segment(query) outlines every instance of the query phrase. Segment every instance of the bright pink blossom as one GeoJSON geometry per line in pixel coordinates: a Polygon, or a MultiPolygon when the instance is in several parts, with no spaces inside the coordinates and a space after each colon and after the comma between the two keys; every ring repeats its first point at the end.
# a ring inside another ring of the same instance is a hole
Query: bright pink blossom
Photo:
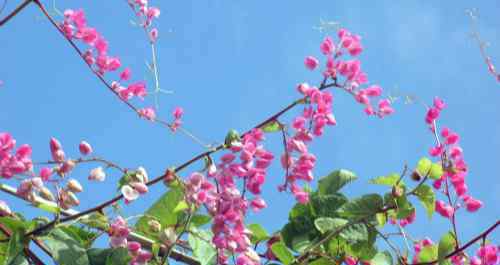
{"type": "Polygon", "coordinates": [[[79,145],[79,150],[82,155],[87,155],[91,154],[93,150],[91,146],[88,142],[84,141],[82,141],[79,145]]]}
{"type": "Polygon", "coordinates": [[[319,62],[316,58],[312,56],[309,56],[305,58],[304,63],[307,69],[308,68],[309,70],[313,70],[318,66],[319,62]]]}

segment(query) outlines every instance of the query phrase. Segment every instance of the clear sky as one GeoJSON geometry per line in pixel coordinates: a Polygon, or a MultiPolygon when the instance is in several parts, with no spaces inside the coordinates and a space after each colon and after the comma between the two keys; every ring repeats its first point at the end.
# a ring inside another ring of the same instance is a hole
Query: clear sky
{"type": "MultiPolygon", "coordinates": [[[[475,214],[459,212],[459,236],[464,242],[500,217],[500,185],[498,172],[500,143],[500,85],[488,73],[476,43],[470,37],[470,20],[465,11],[471,8],[479,9],[479,30],[483,38],[492,44],[486,51],[500,64],[500,5],[497,0],[483,1],[225,1],[220,0],[204,1],[180,1],[150,1],[162,10],[158,26],[160,33],[158,47],[161,88],[175,91],[170,95],[160,95],[160,116],[169,120],[172,107],[181,106],[185,109],[184,126],[207,143],[220,143],[229,129],[245,131],[297,98],[296,83],[319,84],[321,75],[304,69],[303,60],[306,55],[320,55],[319,44],[327,33],[316,30],[321,20],[337,22],[363,38],[362,66],[372,83],[380,84],[386,92],[414,96],[427,104],[437,94],[448,104],[439,121],[459,133],[470,170],[467,181],[471,194],[484,202],[484,207],[475,214]]],[[[173,135],[164,128],[139,119],[97,80],[71,48],[33,5],[28,8],[0,30],[0,78],[5,83],[0,89],[0,131],[8,131],[21,143],[32,144],[35,161],[46,161],[49,157],[48,140],[52,135],[59,139],[70,157],[78,156],[78,144],[83,138],[92,144],[97,154],[130,169],[143,165],[153,177],[159,175],[168,167],[180,164],[204,149],[182,134],[173,135]]],[[[368,178],[400,171],[405,163],[412,167],[434,142],[424,122],[425,109],[419,104],[395,103],[396,113],[382,120],[364,115],[362,108],[343,92],[335,91],[334,111],[339,123],[313,145],[312,149],[319,159],[315,173],[319,177],[339,168],[349,169],[359,175],[359,180],[347,188],[347,193],[353,196],[371,191],[384,191],[368,184],[368,178]]],[[[144,62],[150,58],[150,51],[142,31],[128,22],[134,17],[124,1],[56,1],[58,9],[84,8],[90,25],[96,27],[110,43],[110,53],[121,57],[123,65],[132,67],[134,79],[146,79],[151,89],[152,83],[144,62]]],[[[288,194],[278,194],[275,187],[283,181],[283,174],[274,162],[263,195],[270,207],[251,217],[249,222],[261,222],[271,232],[286,224],[288,210],[295,200],[288,194]]],[[[86,179],[90,166],[84,166],[74,172],[73,177],[81,180],[86,189],[81,198],[81,210],[114,196],[119,175],[111,171],[105,183],[88,183],[86,179]]],[[[429,236],[436,241],[450,227],[445,219],[437,216],[430,222],[425,218],[421,207],[417,206],[418,221],[408,229],[416,237],[429,236]]],[[[127,215],[139,214],[166,190],[159,184],[149,194],[124,209],[127,215]]],[[[17,200],[0,194],[16,210],[40,214],[17,200]]],[[[268,146],[281,153],[280,135],[268,135],[268,146]]],[[[184,176],[202,166],[196,165],[180,174],[184,176]]],[[[19,1],[8,1],[7,10],[11,10],[19,1]]],[[[492,238],[499,242],[500,235],[497,231],[492,238]]],[[[153,98],[147,98],[145,104],[153,105],[153,98]]]]}

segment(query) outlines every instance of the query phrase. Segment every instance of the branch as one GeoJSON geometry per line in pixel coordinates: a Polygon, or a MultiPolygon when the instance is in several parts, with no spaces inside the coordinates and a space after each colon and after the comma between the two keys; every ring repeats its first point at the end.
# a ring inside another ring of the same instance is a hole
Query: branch
{"type": "MultiPolygon", "coordinates": [[[[35,206],[45,204],[58,209],[58,205],[54,202],[48,201],[36,195],[35,194],[33,202],[29,201],[25,198],[21,196],[16,193],[17,190],[14,188],[4,184],[0,184],[0,190],[4,192],[12,195],[20,199],[31,203],[35,206]]],[[[201,265],[198,261],[191,257],[175,250],[172,250],[169,257],[177,261],[182,262],[186,264],[193,265],[201,265]]],[[[131,232],[128,237],[128,240],[140,242],[142,246],[146,248],[151,249],[155,241],[134,232],[131,232]]],[[[59,208],[62,215],[65,216],[73,216],[81,213],[77,211],[72,209],[67,209],[67,210],[59,208]]],[[[159,255],[163,256],[166,254],[168,249],[162,244],[159,255]]],[[[45,249],[42,246],[38,245],[37,239],[33,238],[34,242],[43,250],[45,249]]],[[[99,228],[95,228],[106,233],[105,229],[99,228]]],[[[88,218],[88,216],[81,216],[84,218],[88,218]]],[[[50,255],[49,253],[46,254],[50,255]]]]}
{"type": "MultiPolygon", "coordinates": [[[[497,222],[488,228],[480,234],[474,238],[472,239],[461,247],[456,249],[456,250],[446,256],[444,259],[447,259],[452,257],[462,252],[476,242],[484,238],[485,238],[492,232],[500,225],[500,220],[497,220],[497,222]]],[[[436,261],[408,264],[411,265],[429,265],[437,263],[440,260],[434,260],[436,261]]]]}
{"type": "Polygon", "coordinates": [[[8,21],[14,17],[27,6],[34,0],[24,0],[24,2],[14,9],[11,13],[1,20],[0,21],[0,27],[4,26],[8,21]]]}

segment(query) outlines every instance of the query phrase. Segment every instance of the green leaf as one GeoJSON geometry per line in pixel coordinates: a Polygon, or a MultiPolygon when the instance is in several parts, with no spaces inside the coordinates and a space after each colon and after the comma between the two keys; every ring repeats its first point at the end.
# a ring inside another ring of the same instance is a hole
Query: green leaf
{"type": "Polygon", "coordinates": [[[436,196],[432,188],[426,184],[422,184],[415,190],[415,194],[423,205],[429,218],[431,218],[435,210],[435,206],[436,196]]]}
{"type": "Polygon", "coordinates": [[[376,247],[368,242],[364,241],[366,242],[359,242],[350,246],[350,251],[349,251],[351,255],[358,258],[362,260],[370,260],[375,257],[378,252],[376,247]]]}
{"type": "Polygon", "coordinates": [[[357,178],[354,173],[347,170],[341,169],[342,170],[337,170],[322,178],[319,181],[318,191],[320,195],[326,195],[335,193],[348,183],[355,180],[357,178]]]}
{"type": "Polygon", "coordinates": [[[107,256],[105,265],[126,265],[130,263],[131,258],[128,253],[128,250],[125,248],[116,248],[107,256]]]}
{"type": "Polygon", "coordinates": [[[270,237],[267,231],[259,224],[251,224],[246,227],[252,232],[251,238],[251,242],[254,244],[261,241],[266,240],[270,237]]]}
{"type": "Polygon", "coordinates": [[[178,215],[183,213],[175,213],[174,210],[176,208],[180,201],[182,201],[184,197],[181,187],[173,187],[153,204],[136,223],[135,226],[136,231],[148,236],[158,239],[157,233],[152,233],[149,228],[148,222],[151,220],[155,220],[159,221],[162,227],[167,227],[176,224],[178,219],[178,215]]]}
{"type": "Polygon", "coordinates": [[[387,215],[384,213],[377,213],[376,215],[377,225],[381,227],[382,227],[386,224],[387,220],[387,215]]]}
{"type": "Polygon", "coordinates": [[[84,224],[93,228],[102,229],[107,230],[109,226],[109,221],[107,216],[99,212],[95,212],[91,214],[86,218],[82,218],[78,220],[84,224]]]}
{"type": "Polygon", "coordinates": [[[349,200],[342,194],[338,193],[326,195],[320,195],[317,193],[313,193],[310,200],[310,204],[312,207],[312,214],[317,217],[338,217],[337,210],[349,200]]]}
{"type": "Polygon", "coordinates": [[[193,250],[193,256],[203,265],[216,264],[216,254],[217,254],[216,250],[211,243],[213,235],[211,231],[205,230],[199,230],[194,227],[188,237],[188,242],[190,246],[193,250]]]}
{"type": "Polygon", "coordinates": [[[206,224],[210,222],[212,218],[210,216],[206,215],[198,214],[196,214],[192,216],[191,221],[191,225],[198,227],[206,224]]]}
{"type": "Polygon", "coordinates": [[[444,173],[442,166],[440,163],[433,163],[430,169],[429,173],[429,177],[432,179],[436,180],[441,178],[441,177],[444,173]]]}
{"type": "Polygon", "coordinates": [[[185,210],[189,208],[189,206],[185,200],[182,200],[179,202],[178,203],[173,210],[174,213],[177,213],[185,210]]]}
{"type": "Polygon", "coordinates": [[[422,263],[428,262],[432,262],[438,259],[438,247],[435,245],[430,245],[428,246],[423,247],[418,256],[419,258],[419,262],[424,262],[422,263]]]}
{"type": "Polygon", "coordinates": [[[363,218],[369,216],[374,215],[383,208],[383,199],[380,195],[376,194],[369,194],[361,197],[348,202],[342,206],[339,210],[341,215],[345,217],[352,218],[363,218]]]}
{"type": "Polygon", "coordinates": [[[321,217],[316,219],[315,219],[314,223],[316,228],[323,234],[330,231],[334,231],[342,227],[348,223],[348,221],[344,219],[339,218],[321,217]]]}
{"type": "Polygon", "coordinates": [[[283,242],[275,242],[271,247],[271,249],[273,253],[284,265],[288,265],[292,263],[294,259],[294,257],[293,255],[283,242]]]}
{"type": "Polygon", "coordinates": [[[393,260],[391,255],[390,252],[386,251],[382,252],[380,252],[376,254],[370,262],[371,265],[393,265],[393,260]]]}
{"type": "Polygon", "coordinates": [[[113,248],[101,249],[93,248],[88,250],[87,249],[87,254],[90,264],[91,265],[128,265],[131,259],[126,248],[113,248]]]}
{"type": "Polygon", "coordinates": [[[423,157],[418,161],[416,171],[422,176],[427,176],[432,166],[432,161],[429,159],[425,157],[423,157]]]}
{"type": "Polygon", "coordinates": [[[262,131],[268,133],[276,132],[281,130],[282,127],[281,126],[279,122],[275,120],[272,120],[261,127],[262,131]]]}
{"type": "Polygon", "coordinates": [[[454,234],[450,231],[441,237],[438,247],[438,260],[440,265],[445,264],[445,259],[447,255],[454,251],[455,247],[456,247],[456,243],[454,234]]]}
{"type": "Polygon", "coordinates": [[[332,263],[332,262],[325,258],[320,258],[318,259],[313,261],[307,264],[312,265],[331,265],[332,263]]]}
{"type": "Polygon", "coordinates": [[[56,228],[51,231],[48,236],[44,237],[45,244],[53,255],[54,260],[60,265],[90,265],[88,257],[85,248],[75,239],[60,228],[56,228]]]}
{"type": "Polygon", "coordinates": [[[284,243],[290,248],[298,252],[300,252],[306,248],[311,243],[309,238],[313,231],[317,233],[313,226],[301,224],[299,224],[296,222],[290,222],[283,227],[280,233],[282,237],[284,243]]]}
{"type": "Polygon", "coordinates": [[[342,231],[340,234],[341,237],[345,239],[348,243],[354,244],[362,242],[366,242],[369,245],[374,242],[369,242],[369,234],[368,229],[366,225],[362,223],[353,223],[348,226],[344,229],[342,231]]]}
{"type": "Polygon", "coordinates": [[[63,231],[69,236],[79,242],[79,244],[83,246],[85,248],[89,248],[92,244],[95,239],[96,239],[97,233],[89,231],[81,227],[75,226],[76,225],[71,225],[69,226],[62,226],[58,228],[62,230],[63,231]]]}
{"type": "Polygon", "coordinates": [[[7,265],[11,265],[16,264],[15,261],[19,262],[20,257],[22,257],[23,250],[27,243],[25,239],[23,239],[23,236],[25,231],[24,229],[20,229],[12,232],[10,239],[7,245],[5,252],[6,252],[6,256],[4,258],[4,262],[3,264],[7,265]]]}
{"type": "Polygon", "coordinates": [[[386,176],[382,176],[374,178],[370,180],[370,183],[375,184],[389,186],[395,186],[398,182],[399,179],[400,181],[400,175],[396,173],[393,173],[393,174],[386,176]]]}

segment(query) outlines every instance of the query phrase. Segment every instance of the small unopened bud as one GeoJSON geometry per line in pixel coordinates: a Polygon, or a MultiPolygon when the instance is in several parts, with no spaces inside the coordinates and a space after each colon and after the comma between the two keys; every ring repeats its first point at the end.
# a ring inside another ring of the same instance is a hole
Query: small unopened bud
{"type": "Polygon", "coordinates": [[[133,241],[131,241],[127,243],[127,247],[129,252],[132,256],[136,256],[141,248],[141,244],[139,242],[133,241]]]}
{"type": "Polygon", "coordinates": [[[54,151],[52,154],[53,159],[57,162],[63,162],[65,159],[65,154],[63,150],[61,149],[57,149],[59,150],[54,151]]]}
{"type": "Polygon", "coordinates": [[[137,177],[140,178],[139,181],[144,183],[148,182],[149,178],[148,180],[148,175],[146,169],[142,167],[138,167],[137,172],[137,177]]]}
{"type": "Polygon", "coordinates": [[[417,182],[421,180],[422,178],[422,176],[416,171],[414,171],[411,176],[412,180],[417,181],[417,182]]]}
{"type": "Polygon", "coordinates": [[[83,191],[83,189],[80,183],[75,179],[72,179],[68,181],[67,185],[67,189],[73,192],[78,193],[83,191]]]}
{"type": "Polygon", "coordinates": [[[58,173],[62,176],[67,175],[75,166],[75,162],[73,160],[69,159],[70,160],[66,160],[60,168],[58,173]]]}
{"type": "Polygon", "coordinates": [[[80,203],[79,199],[77,197],[73,192],[67,190],[65,198],[67,200],[63,201],[69,205],[78,206],[80,203]]]}
{"type": "Polygon", "coordinates": [[[144,183],[140,182],[133,182],[128,184],[135,189],[135,190],[141,194],[144,194],[148,192],[148,188],[144,183]]]}
{"type": "Polygon", "coordinates": [[[401,197],[404,193],[404,189],[402,187],[398,186],[393,186],[392,191],[392,195],[395,197],[401,197]]]}
{"type": "Polygon", "coordinates": [[[12,213],[9,207],[5,202],[0,200],[0,215],[1,217],[6,216],[8,216],[12,214],[12,213]]]}
{"type": "Polygon", "coordinates": [[[174,170],[170,169],[167,169],[167,171],[165,173],[164,181],[165,185],[169,186],[169,184],[173,182],[176,178],[175,179],[175,174],[174,170]]]}
{"type": "Polygon", "coordinates": [[[169,228],[164,229],[160,235],[160,240],[165,244],[168,246],[169,246],[175,243],[177,236],[174,229],[171,227],[167,227],[169,228]]]}
{"type": "Polygon", "coordinates": [[[32,180],[31,181],[33,188],[37,189],[41,189],[44,186],[42,178],[38,177],[34,177],[30,179],[32,180]]]}
{"type": "Polygon", "coordinates": [[[149,222],[148,220],[148,225],[150,230],[155,233],[157,233],[161,231],[161,224],[156,220],[150,220],[149,222]]]}
{"type": "Polygon", "coordinates": [[[102,167],[99,167],[92,169],[89,176],[88,177],[89,180],[101,181],[101,182],[105,180],[106,175],[102,167]]]}
{"type": "Polygon", "coordinates": [[[89,155],[93,151],[91,146],[88,142],[84,141],[82,141],[79,145],[79,150],[82,155],[89,155]]]}
{"type": "Polygon", "coordinates": [[[42,187],[39,192],[39,196],[49,201],[54,201],[55,199],[51,191],[46,187],[42,187]]]}

